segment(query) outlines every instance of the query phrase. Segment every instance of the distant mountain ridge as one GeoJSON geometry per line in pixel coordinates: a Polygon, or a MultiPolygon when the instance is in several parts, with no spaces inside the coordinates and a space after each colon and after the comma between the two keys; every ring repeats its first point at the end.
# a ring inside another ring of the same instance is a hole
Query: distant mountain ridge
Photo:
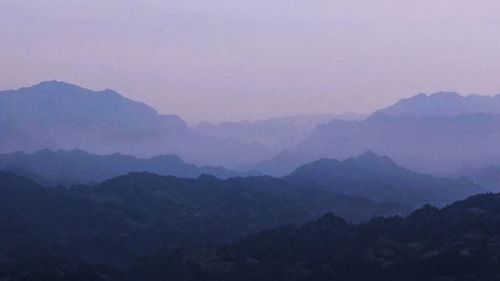
{"type": "Polygon", "coordinates": [[[380,109],[375,113],[381,113],[392,116],[410,116],[421,117],[425,116],[442,117],[451,117],[463,114],[500,114],[500,94],[493,96],[486,96],[476,95],[462,96],[455,92],[438,92],[429,95],[421,94],[408,98],[402,99],[395,104],[386,108],[380,109]]]}
{"type": "Polygon", "coordinates": [[[237,176],[242,174],[220,167],[199,167],[186,163],[176,156],[172,155],[161,155],[148,158],[137,158],[133,156],[119,154],[103,155],[99,155],[91,154],[81,150],[65,151],[60,150],[56,151],[46,149],[30,153],[17,152],[6,154],[0,154],[0,170],[10,171],[34,180],[43,185],[61,185],[88,184],[97,183],[115,177],[127,174],[131,172],[145,172],[154,173],[160,175],[169,175],[179,177],[196,178],[203,174],[209,174],[221,178],[225,178],[237,176]]]}
{"type": "Polygon", "coordinates": [[[345,159],[369,150],[389,156],[404,167],[427,173],[448,174],[464,169],[497,164],[500,157],[500,129],[500,95],[490,97],[474,95],[464,97],[452,92],[440,92],[428,96],[423,94],[399,101],[392,106],[378,111],[367,119],[359,120],[355,117],[335,117],[331,115],[299,116],[258,121],[215,124],[202,124],[190,128],[179,116],[158,114],[154,109],[144,104],[127,99],[112,90],[92,91],[60,81],[47,81],[31,87],[0,92],[0,153],[19,151],[31,152],[42,149],[65,150],[81,149],[96,154],[110,154],[118,152],[139,157],[150,157],[156,155],[173,154],[188,162],[200,166],[222,166],[242,170],[258,170],[264,173],[276,176],[286,175],[301,165],[322,158],[345,159]],[[332,121],[324,123],[331,118],[337,118],[332,121]]]}
{"type": "Polygon", "coordinates": [[[118,152],[142,157],[163,154],[175,154],[188,161],[202,165],[212,164],[228,166],[251,162],[268,156],[268,151],[261,145],[242,143],[232,140],[223,140],[194,134],[182,119],[175,115],[163,115],[147,105],[128,99],[111,90],[93,91],[60,81],[46,81],[30,87],[0,92],[0,152],[25,151],[29,152],[45,148],[70,150],[80,149],[99,154],[108,154],[118,152]]]}
{"type": "Polygon", "coordinates": [[[465,169],[456,173],[456,176],[461,177],[465,177],[476,183],[485,187],[494,192],[500,192],[500,166],[492,165],[491,166],[475,168],[465,169]]]}
{"type": "Polygon", "coordinates": [[[448,174],[457,172],[465,168],[486,166],[498,163],[500,158],[500,114],[463,114],[451,117],[426,116],[422,117],[408,116],[392,116],[381,113],[377,113],[362,121],[349,121],[335,120],[327,124],[318,126],[314,132],[297,146],[282,151],[269,160],[245,167],[249,169],[254,168],[272,175],[286,175],[301,165],[322,158],[345,159],[362,153],[369,150],[379,154],[386,155],[405,168],[425,173],[436,174],[448,174]]]}
{"type": "MultiPolygon", "coordinates": [[[[353,196],[361,197],[380,202],[392,202],[409,206],[419,207],[424,204],[442,205],[485,190],[465,180],[453,180],[417,173],[400,167],[388,157],[378,155],[372,152],[367,152],[355,158],[351,158],[341,161],[333,159],[321,159],[301,166],[282,179],[293,185],[300,186],[321,186],[333,192],[353,196]]],[[[45,186],[85,184],[94,184],[133,172],[137,173],[144,172],[160,175],[167,175],[184,178],[197,178],[202,175],[211,175],[222,179],[254,175],[250,173],[239,173],[222,167],[198,166],[187,164],[175,155],[163,155],[146,158],[137,158],[132,156],[119,154],[103,155],[94,155],[81,150],[67,151],[41,150],[31,154],[20,152],[5,154],[0,154],[0,170],[10,171],[36,181],[45,186]]]]}
{"type": "Polygon", "coordinates": [[[277,151],[294,146],[314,131],[315,127],[320,124],[328,123],[335,119],[346,120],[361,120],[365,118],[365,115],[350,113],[344,114],[321,114],[301,115],[278,117],[254,121],[228,122],[215,123],[203,122],[192,127],[193,130],[201,135],[205,135],[225,139],[233,139],[241,142],[258,143],[264,145],[273,151],[277,151]]]}

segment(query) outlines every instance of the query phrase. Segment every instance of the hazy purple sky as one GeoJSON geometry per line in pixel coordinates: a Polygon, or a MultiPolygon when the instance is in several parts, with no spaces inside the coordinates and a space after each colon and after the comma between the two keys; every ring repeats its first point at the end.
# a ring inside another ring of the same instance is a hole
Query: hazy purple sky
{"type": "Polygon", "coordinates": [[[455,90],[465,94],[473,93],[494,94],[500,91],[500,1],[440,0],[427,1],[381,0],[372,1],[300,0],[198,0],[144,1],[128,0],[0,0],[0,89],[15,88],[53,79],[68,81],[93,89],[112,88],[131,98],[148,103],[163,113],[176,113],[191,122],[201,120],[239,120],[300,113],[318,113],[367,112],[416,93],[443,90],[455,90]]]}

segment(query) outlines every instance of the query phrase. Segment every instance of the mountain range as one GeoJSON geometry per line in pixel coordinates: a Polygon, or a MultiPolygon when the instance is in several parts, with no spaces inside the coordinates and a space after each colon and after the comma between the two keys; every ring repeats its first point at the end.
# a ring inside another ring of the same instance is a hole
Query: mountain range
{"type": "Polygon", "coordinates": [[[344,280],[348,281],[499,280],[500,245],[500,198],[498,194],[477,194],[496,189],[500,151],[500,97],[466,96],[443,92],[404,99],[367,117],[323,115],[289,117],[252,122],[206,123],[190,127],[178,116],[160,114],[149,106],[126,98],[111,90],[93,91],[63,82],[49,81],[30,87],[0,92],[0,171],[0,280],[14,281],[69,280],[77,281],[246,280],[344,280]],[[260,172],[274,176],[248,176],[260,172]],[[442,177],[438,174],[453,175],[455,179],[442,177]]]}
{"type": "MultiPolygon", "coordinates": [[[[320,187],[335,193],[364,198],[378,202],[391,202],[414,207],[418,207],[424,204],[431,204],[439,206],[464,198],[470,195],[485,192],[485,189],[463,178],[455,180],[417,173],[401,167],[385,156],[381,156],[371,152],[367,152],[355,158],[351,158],[341,161],[334,159],[321,159],[301,166],[287,176],[280,179],[294,186],[309,187],[320,187]]],[[[46,186],[55,186],[59,185],[68,186],[85,184],[95,185],[106,180],[133,172],[145,172],[160,175],[169,175],[184,178],[197,178],[203,175],[211,175],[221,179],[248,176],[253,173],[240,173],[220,167],[198,166],[187,164],[177,157],[172,155],[163,155],[144,159],[126,155],[116,154],[102,156],[91,154],[81,150],[67,151],[40,150],[33,153],[27,153],[19,152],[7,154],[0,154],[0,170],[9,171],[26,177],[46,186]]]]}
{"type": "Polygon", "coordinates": [[[397,206],[337,195],[315,188],[294,188],[285,181],[264,177],[242,178],[220,180],[205,175],[197,179],[183,179],[140,173],[115,178],[96,186],[85,186],[70,188],[45,188],[27,179],[5,172],[0,172],[0,278],[11,281],[60,280],[86,281],[219,280],[345,280],[349,281],[368,280],[384,281],[409,280],[474,280],[497,281],[500,275],[498,270],[500,231],[500,194],[477,195],[450,205],[440,210],[427,205],[405,217],[397,216],[373,219],[359,224],[353,224],[333,214],[326,214],[311,222],[298,226],[317,212],[322,205],[341,213],[372,216],[381,211],[392,213],[397,210],[397,206]],[[242,237],[246,234],[278,225],[283,226],[242,237]]]}
{"type": "Polygon", "coordinates": [[[68,150],[80,149],[99,155],[118,153],[144,158],[160,155],[176,155],[188,163],[200,166],[223,166],[240,171],[250,170],[275,176],[285,176],[303,164],[323,158],[344,159],[358,155],[368,150],[388,156],[403,167],[420,172],[441,175],[455,174],[464,169],[480,168],[500,164],[500,95],[492,96],[469,95],[465,97],[452,92],[441,92],[429,95],[421,94],[399,101],[393,105],[377,111],[367,118],[356,115],[325,115],[295,116],[250,122],[202,123],[190,128],[179,116],[159,114],[149,106],[126,98],[111,90],[93,91],[60,81],[46,81],[31,87],[0,92],[0,153],[10,153],[16,151],[33,152],[41,149],[68,150]]]}

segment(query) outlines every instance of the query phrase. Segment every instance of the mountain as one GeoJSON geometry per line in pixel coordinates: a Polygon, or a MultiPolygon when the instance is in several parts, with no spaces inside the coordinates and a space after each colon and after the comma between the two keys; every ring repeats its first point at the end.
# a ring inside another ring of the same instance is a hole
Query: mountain
{"type": "Polygon", "coordinates": [[[196,135],[179,116],[159,114],[152,108],[144,104],[130,100],[111,90],[93,91],[63,82],[55,81],[47,81],[30,87],[0,92],[0,135],[3,139],[0,143],[0,152],[25,151],[29,152],[45,148],[70,150],[80,149],[99,154],[121,153],[144,157],[163,154],[174,154],[190,162],[202,165],[216,165],[235,166],[265,158],[269,154],[264,147],[256,144],[246,144],[230,140],[224,140],[196,135]]]}
{"type": "Polygon", "coordinates": [[[119,143],[124,139],[142,136],[149,136],[166,132],[173,134],[188,134],[188,127],[180,118],[174,115],[160,115],[152,108],[144,104],[130,100],[111,90],[105,90],[96,92],[63,82],[55,81],[46,81],[31,87],[0,92],[0,121],[8,126],[1,126],[11,133],[6,140],[12,142],[2,142],[2,150],[21,145],[25,145],[27,149],[34,147],[47,147],[84,146],[87,142],[97,139],[101,141],[114,140],[119,143]],[[17,145],[13,141],[22,142],[17,145]]]}
{"type": "Polygon", "coordinates": [[[355,158],[349,158],[343,161],[331,159],[323,159],[301,166],[285,178],[288,182],[299,183],[312,182],[330,189],[335,192],[368,198],[376,201],[389,202],[396,202],[417,207],[427,204],[441,206],[486,190],[466,180],[453,180],[417,173],[401,167],[396,164],[388,157],[376,155],[372,152],[367,152],[355,158]]]}
{"type": "Polygon", "coordinates": [[[392,116],[410,116],[421,117],[425,116],[444,117],[451,117],[463,114],[477,114],[481,113],[486,114],[500,114],[500,94],[493,96],[486,96],[476,95],[462,96],[454,92],[438,92],[430,95],[421,94],[405,99],[400,100],[395,104],[389,107],[382,109],[376,112],[392,116]]]}
{"type": "Polygon", "coordinates": [[[456,174],[457,177],[465,177],[469,179],[475,183],[485,187],[486,188],[491,191],[498,192],[500,191],[500,167],[496,166],[487,166],[489,167],[479,168],[465,169],[461,171],[456,174]]]}
{"type": "Polygon", "coordinates": [[[220,247],[210,252],[178,251],[160,251],[154,255],[139,260],[130,275],[137,280],[209,280],[273,281],[288,280],[335,280],[356,281],[360,280],[389,281],[407,280],[412,281],[428,280],[432,281],[449,280],[491,281],[500,279],[500,267],[497,266],[500,259],[500,194],[486,194],[472,197],[441,209],[425,206],[406,217],[378,218],[359,225],[353,225],[334,215],[328,214],[317,220],[299,227],[295,226],[288,226],[250,236],[220,247]]]}
{"type": "Polygon", "coordinates": [[[346,114],[327,114],[301,115],[272,118],[254,121],[228,122],[215,123],[203,122],[191,128],[198,134],[225,139],[232,139],[240,142],[257,143],[264,145],[273,151],[278,151],[295,145],[314,131],[315,127],[320,124],[327,123],[335,119],[348,120],[361,120],[366,116],[352,113],[346,114]]]}
{"type": "Polygon", "coordinates": [[[101,155],[91,154],[81,150],[65,151],[61,150],[53,151],[45,149],[30,153],[17,152],[6,154],[0,154],[0,170],[10,171],[23,176],[27,177],[45,185],[63,185],[86,184],[98,183],[107,179],[127,174],[131,172],[147,172],[162,175],[170,175],[178,177],[196,178],[203,174],[213,175],[220,178],[234,177],[242,174],[220,167],[198,167],[184,162],[176,156],[172,155],[164,155],[147,158],[138,158],[121,154],[101,155]]]}
{"type": "MultiPolygon", "coordinates": [[[[365,221],[375,216],[408,213],[410,208],[397,204],[376,202],[358,197],[338,194],[314,185],[296,186],[279,179],[264,177],[235,178],[224,180],[205,175],[195,179],[187,179],[143,173],[133,173],[108,180],[94,186],[53,187],[47,188],[27,179],[8,172],[0,172],[0,253],[0,279],[7,280],[6,276],[23,276],[38,266],[43,270],[47,270],[51,264],[64,271],[76,264],[87,264],[98,265],[101,270],[108,267],[122,269],[130,267],[132,261],[144,255],[151,255],[155,250],[179,247],[196,247],[202,245],[216,245],[236,239],[245,235],[291,223],[302,223],[319,217],[326,212],[335,212],[352,222],[365,221]]],[[[34,280],[59,280],[46,277],[34,280]]]]}
{"type": "Polygon", "coordinates": [[[269,160],[250,166],[270,175],[286,175],[301,165],[322,158],[330,158],[343,159],[357,155],[369,150],[378,154],[387,155],[401,166],[417,171],[432,174],[452,174],[465,168],[478,167],[496,164],[500,158],[500,115],[480,114],[461,115],[452,117],[432,117],[390,116],[378,113],[362,121],[349,121],[335,120],[327,124],[318,126],[315,132],[295,147],[282,151],[269,160]]]}

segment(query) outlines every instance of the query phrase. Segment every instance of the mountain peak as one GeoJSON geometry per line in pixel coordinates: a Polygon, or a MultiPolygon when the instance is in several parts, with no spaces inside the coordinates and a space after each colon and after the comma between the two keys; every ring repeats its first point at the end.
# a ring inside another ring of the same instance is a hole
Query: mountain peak
{"type": "Polygon", "coordinates": [[[396,164],[392,159],[387,156],[377,154],[369,150],[355,158],[345,160],[346,163],[350,161],[354,162],[356,166],[361,167],[367,171],[372,172],[376,174],[388,174],[399,173],[405,171],[405,169],[396,164]]]}
{"type": "Polygon", "coordinates": [[[106,89],[103,90],[98,92],[98,94],[101,94],[106,95],[112,97],[123,98],[123,96],[114,90],[106,88],[106,89]]]}
{"type": "Polygon", "coordinates": [[[83,90],[85,89],[73,84],[62,81],[56,80],[50,80],[48,81],[44,81],[27,88],[34,90],[42,92],[51,91],[65,91],[78,89],[79,90],[83,90]]]}
{"type": "Polygon", "coordinates": [[[288,176],[295,177],[318,177],[319,174],[321,178],[325,176],[329,177],[340,177],[344,178],[350,176],[356,177],[362,175],[387,175],[397,173],[403,173],[408,171],[394,163],[389,157],[379,155],[371,151],[368,151],[355,158],[349,158],[343,161],[333,159],[323,158],[304,165],[298,168],[288,176]]]}
{"type": "Polygon", "coordinates": [[[392,164],[396,165],[395,164],[389,157],[377,154],[370,150],[367,151],[361,154],[355,158],[356,161],[369,162],[377,162],[381,164],[388,164],[388,163],[392,164]]]}
{"type": "Polygon", "coordinates": [[[429,95],[428,97],[433,98],[431,97],[438,98],[462,98],[464,97],[455,92],[449,91],[438,91],[440,92],[436,92],[429,95]]]}
{"type": "Polygon", "coordinates": [[[361,154],[356,158],[359,159],[370,159],[374,158],[383,157],[379,155],[370,150],[367,150],[367,151],[361,154]]]}
{"type": "Polygon", "coordinates": [[[31,87],[46,86],[64,86],[66,85],[71,86],[75,86],[76,88],[76,85],[60,80],[45,80],[47,81],[43,81],[31,87]]]}
{"type": "Polygon", "coordinates": [[[81,87],[77,85],[63,81],[57,80],[50,80],[44,81],[29,87],[24,87],[18,90],[28,91],[32,93],[43,94],[58,95],[60,96],[82,94],[95,94],[104,96],[109,97],[115,97],[124,99],[126,98],[115,91],[107,88],[103,90],[99,91],[93,91],[89,89],[81,87]]]}
{"type": "Polygon", "coordinates": [[[339,193],[364,197],[381,202],[399,202],[413,206],[417,206],[429,203],[436,205],[441,205],[468,195],[480,192],[481,188],[467,181],[450,180],[429,175],[417,173],[399,166],[388,157],[378,155],[370,150],[355,158],[349,158],[340,162],[317,161],[301,166],[284,179],[295,184],[302,184],[313,183],[339,193]]]}

